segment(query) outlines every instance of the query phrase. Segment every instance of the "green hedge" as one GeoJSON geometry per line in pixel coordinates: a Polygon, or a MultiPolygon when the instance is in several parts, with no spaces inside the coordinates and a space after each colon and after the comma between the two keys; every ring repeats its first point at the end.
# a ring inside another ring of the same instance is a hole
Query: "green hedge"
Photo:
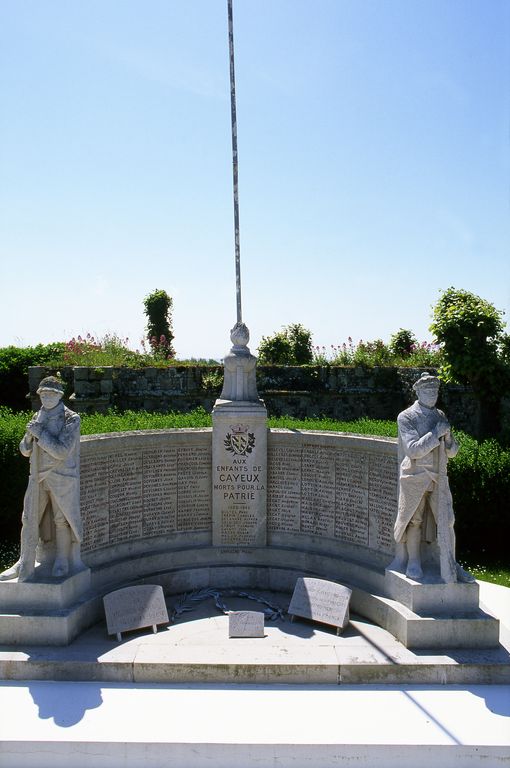
{"type": "Polygon", "coordinates": [[[28,366],[44,365],[63,355],[65,344],[58,342],[52,344],[44,345],[40,344],[34,347],[19,347],[11,346],[0,349],[0,404],[16,410],[25,410],[27,406],[28,386],[28,366]]]}
{"type": "MultiPolygon", "coordinates": [[[[504,448],[494,440],[479,442],[464,433],[456,433],[460,446],[459,454],[449,463],[449,474],[456,516],[457,551],[459,558],[478,558],[483,562],[508,560],[508,542],[510,538],[510,450],[504,448]]],[[[8,409],[0,407],[0,468],[3,492],[0,496],[0,513],[5,537],[18,536],[23,497],[28,477],[28,461],[19,454],[18,446],[31,413],[14,413],[8,409]]],[[[82,415],[82,434],[89,434],[143,429],[205,427],[211,426],[211,415],[200,407],[191,413],[151,414],[144,412],[135,412],[82,415]]],[[[294,419],[290,417],[269,418],[270,426],[276,428],[346,431],[361,434],[396,436],[396,422],[363,419],[353,422],[340,422],[327,419],[294,419]]]]}

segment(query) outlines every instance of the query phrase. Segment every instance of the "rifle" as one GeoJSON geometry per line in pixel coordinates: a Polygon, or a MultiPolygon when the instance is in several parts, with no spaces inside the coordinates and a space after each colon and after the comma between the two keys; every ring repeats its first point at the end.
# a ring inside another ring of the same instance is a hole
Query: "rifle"
{"type": "Polygon", "coordinates": [[[447,478],[447,458],[444,437],[441,437],[438,449],[438,484],[437,527],[437,539],[439,548],[440,562],[440,572],[442,580],[446,583],[455,583],[457,580],[457,571],[456,567],[455,554],[453,550],[453,539],[450,524],[452,514],[452,501],[447,478]]]}
{"type": "Polygon", "coordinates": [[[31,490],[28,500],[29,509],[24,512],[21,536],[21,547],[20,560],[19,581],[24,581],[28,579],[33,575],[35,568],[36,549],[39,537],[39,462],[38,447],[36,438],[32,435],[32,451],[30,464],[31,486],[31,490]]]}

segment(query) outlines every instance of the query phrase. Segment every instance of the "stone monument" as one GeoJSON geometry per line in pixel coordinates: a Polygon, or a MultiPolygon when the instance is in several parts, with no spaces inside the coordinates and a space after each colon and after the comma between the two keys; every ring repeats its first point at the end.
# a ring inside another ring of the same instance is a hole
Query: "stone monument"
{"type": "Polygon", "coordinates": [[[414,404],[398,415],[398,450],[399,484],[398,512],[394,530],[396,545],[396,555],[388,569],[405,573],[411,580],[421,580],[424,576],[421,557],[422,541],[438,541],[441,579],[446,583],[463,582],[473,582],[474,578],[455,562],[454,512],[447,474],[447,460],[458,452],[458,445],[453,436],[445,414],[436,407],[439,390],[439,378],[424,372],[413,386],[418,398],[414,404]]]}
{"type": "Polygon", "coordinates": [[[212,482],[213,516],[213,546],[265,546],[267,534],[267,411],[257,392],[256,381],[256,359],[248,349],[249,331],[244,323],[238,321],[231,332],[232,347],[224,362],[225,369],[223,390],[213,409],[212,482]]]}
{"type": "Polygon", "coordinates": [[[23,455],[30,458],[30,476],[23,504],[20,558],[13,566],[0,574],[1,582],[17,578],[20,583],[34,578],[36,561],[41,567],[41,574],[47,575],[48,570],[53,578],[62,578],[83,568],[80,555],[80,543],[82,539],[82,528],[80,512],[80,487],[79,468],[80,446],[80,416],[63,405],[63,385],[57,377],[49,376],[41,380],[38,390],[42,406],[27,425],[25,434],[20,444],[20,450],[23,455]]]}

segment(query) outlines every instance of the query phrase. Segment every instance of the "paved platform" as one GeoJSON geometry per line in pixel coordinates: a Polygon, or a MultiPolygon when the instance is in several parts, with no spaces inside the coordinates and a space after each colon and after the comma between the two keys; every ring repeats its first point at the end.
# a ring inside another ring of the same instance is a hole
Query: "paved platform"
{"type": "MultiPolygon", "coordinates": [[[[510,684],[510,590],[482,584],[484,607],[495,615],[505,617],[501,624],[501,643],[498,648],[485,650],[448,649],[441,652],[407,649],[388,632],[364,619],[353,615],[350,624],[340,637],[333,628],[300,620],[293,623],[288,620],[266,621],[265,638],[228,638],[228,617],[217,610],[213,598],[194,604],[167,627],[161,627],[155,636],[149,629],[124,634],[121,643],[107,635],[104,621],[83,633],[67,647],[0,647],[0,680],[52,680],[151,683],[231,683],[356,684],[510,684]]],[[[262,610],[261,605],[246,598],[223,595],[229,609],[262,610]]],[[[254,591],[253,596],[266,597],[281,607],[288,607],[289,595],[254,591]]],[[[169,600],[169,614],[175,601],[169,600]]]]}
{"type": "Polygon", "coordinates": [[[289,768],[321,768],[352,765],[379,768],[430,768],[431,764],[447,768],[510,766],[510,685],[444,685],[459,675],[484,675],[501,681],[508,672],[510,612],[509,590],[484,584],[481,594],[485,609],[502,619],[500,648],[467,661],[464,653],[449,651],[440,656],[411,653],[381,629],[355,617],[345,636],[337,637],[332,630],[305,623],[268,622],[265,639],[226,640],[227,618],[204,603],[159,634],[132,632],[119,643],[108,638],[102,623],[64,649],[3,649],[0,653],[0,768],[197,768],[247,768],[251,766],[289,768]],[[381,676],[387,683],[394,675],[430,678],[434,684],[351,684],[356,673],[361,683],[381,676]],[[208,684],[201,679],[208,668],[220,679],[208,684]],[[171,681],[175,675],[201,681],[196,683],[171,681]],[[230,682],[236,673],[246,680],[238,685],[230,682]],[[280,682],[285,679],[293,685],[274,684],[275,672],[280,682]],[[150,683],[151,676],[166,682],[150,683]]]}

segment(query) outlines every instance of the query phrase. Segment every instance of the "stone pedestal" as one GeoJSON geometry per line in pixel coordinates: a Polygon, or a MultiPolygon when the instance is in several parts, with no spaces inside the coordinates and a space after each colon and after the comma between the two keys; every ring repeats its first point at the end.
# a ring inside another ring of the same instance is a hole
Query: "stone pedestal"
{"type": "Polygon", "coordinates": [[[216,401],[213,411],[212,477],[213,545],[238,547],[265,546],[267,535],[267,411],[262,402],[220,400],[216,401]]]}
{"type": "Polygon", "coordinates": [[[0,583],[0,644],[19,645],[67,645],[85,628],[99,619],[99,599],[91,592],[91,570],[85,568],[63,579],[49,579],[44,581],[18,582],[17,579],[0,583]]]}

